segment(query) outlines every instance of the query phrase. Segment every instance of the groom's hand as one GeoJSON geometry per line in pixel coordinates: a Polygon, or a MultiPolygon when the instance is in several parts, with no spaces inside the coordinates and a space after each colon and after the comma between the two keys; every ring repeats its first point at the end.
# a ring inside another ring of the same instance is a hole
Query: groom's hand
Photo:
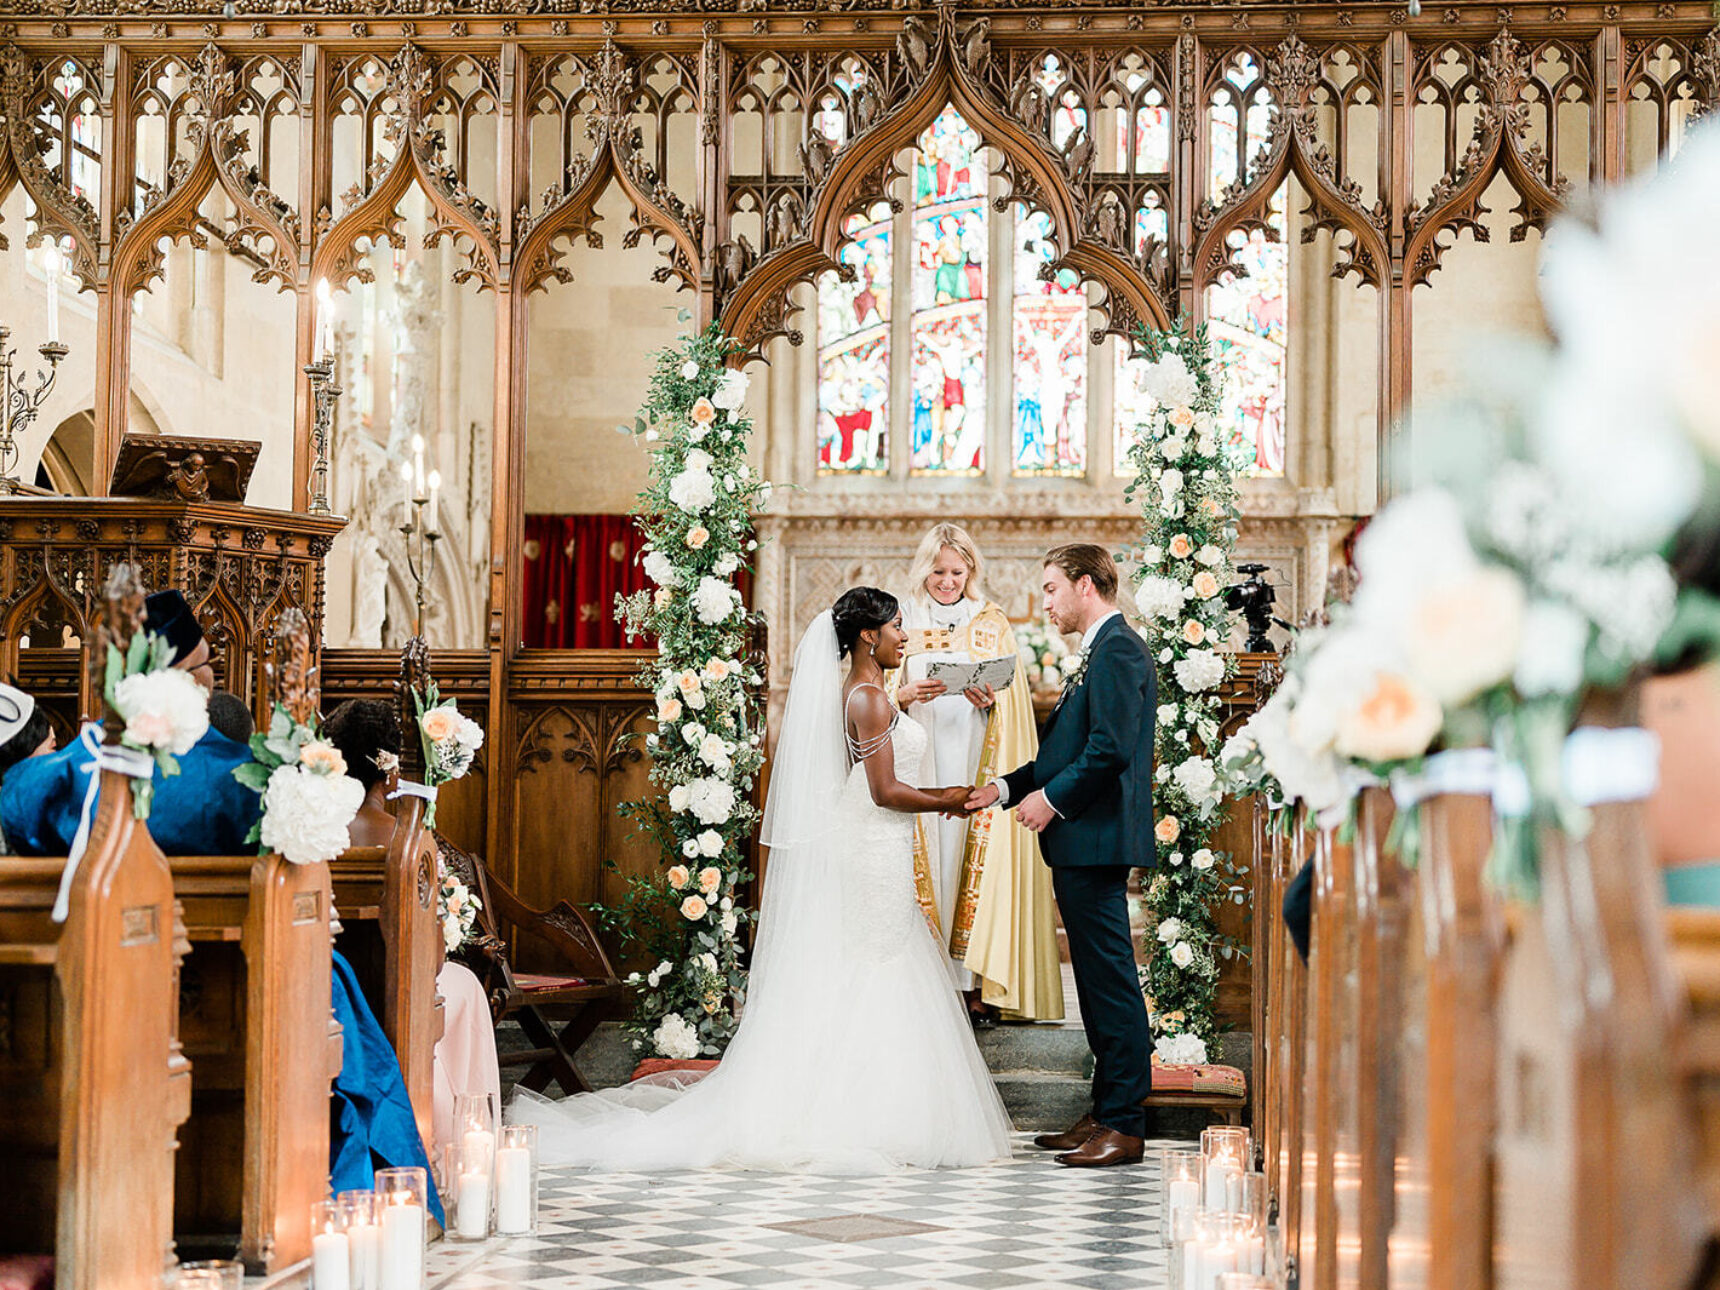
{"type": "Polygon", "coordinates": [[[995,783],[989,783],[973,790],[967,800],[965,807],[966,814],[971,815],[990,807],[998,801],[1000,794],[995,783]]]}
{"type": "Polygon", "coordinates": [[[1035,790],[1024,799],[1016,810],[1017,820],[1026,828],[1036,833],[1041,833],[1057,817],[1042,790],[1035,790]]]}

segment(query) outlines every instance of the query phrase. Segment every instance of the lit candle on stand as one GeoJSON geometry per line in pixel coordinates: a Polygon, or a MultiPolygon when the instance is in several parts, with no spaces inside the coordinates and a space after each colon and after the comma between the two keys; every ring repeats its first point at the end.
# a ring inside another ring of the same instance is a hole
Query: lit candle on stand
{"type": "Polygon", "coordinates": [[[57,343],[59,339],[59,316],[58,309],[59,281],[61,266],[61,253],[56,242],[48,242],[43,261],[46,280],[47,317],[47,334],[49,343],[57,343]]]}
{"type": "Polygon", "coordinates": [[[407,513],[407,524],[412,523],[412,504],[414,500],[414,477],[411,463],[402,463],[401,472],[405,493],[405,502],[407,513]]]}
{"type": "Polygon", "coordinates": [[[319,279],[315,288],[315,297],[317,304],[315,320],[313,361],[320,363],[333,348],[332,307],[331,290],[327,279],[319,279]]]}
{"type": "Polygon", "coordinates": [[[439,491],[441,484],[440,471],[432,469],[428,475],[429,492],[428,515],[428,531],[433,532],[439,531],[439,491]]]}
{"type": "Polygon", "coordinates": [[[412,440],[413,458],[413,475],[416,487],[415,496],[424,496],[426,487],[423,460],[424,441],[421,435],[414,435],[412,440]]]}

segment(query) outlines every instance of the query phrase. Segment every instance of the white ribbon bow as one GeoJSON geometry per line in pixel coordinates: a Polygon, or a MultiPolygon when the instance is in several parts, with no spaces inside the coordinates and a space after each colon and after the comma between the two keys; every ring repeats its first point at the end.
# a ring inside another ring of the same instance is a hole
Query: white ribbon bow
{"type": "Polygon", "coordinates": [[[432,803],[437,800],[438,792],[437,787],[409,780],[401,779],[394,790],[387,794],[387,801],[408,796],[417,797],[432,803]]]}
{"type": "Polygon", "coordinates": [[[111,770],[136,779],[152,779],[155,766],[154,758],[146,751],[102,743],[103,727],[90,721],[81,728],[79,740],[94,758],[82,805],[79,825],[71,844],[66,865],[51,916],[55,923],[63,923],[69,915],[69,901],[72,884],[88,844],[94,806],[98,797],[102,772],[111,770]]]}
{"type": "Polygon", "coordinates": [[[1493,748],[1478,747],[1451,750],[1428,757],[1417,774],[1400,769],[1393,771],[1390,778],[1391,791],[1398,809],[1406,810],[1431,797],[1447,794],[1468,794],[1489,795],[1493,793],[1498,777],[1498,760],[1493,748]]]}
{"type": "Polygon", "coordinates": [[[1584,807],[1610,803],[1642,800],[1651,796],[1657,787],[1661,740],[1653,731],[1635,727],[1609,728],[1581,726],[1569,735],[1563,747],[1562,770],[1566,791],[1573,801],[1584,807]]]}

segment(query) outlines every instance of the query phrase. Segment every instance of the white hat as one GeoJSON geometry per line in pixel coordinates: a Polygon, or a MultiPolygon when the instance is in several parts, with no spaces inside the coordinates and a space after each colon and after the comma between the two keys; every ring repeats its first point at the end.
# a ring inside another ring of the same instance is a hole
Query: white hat
{"type": "Polygon", "coordinates": [[[0,682],[0,745],[4,745],[23,730],[35,711],[36,702],[33,696],[15,687],[0,682]]]}

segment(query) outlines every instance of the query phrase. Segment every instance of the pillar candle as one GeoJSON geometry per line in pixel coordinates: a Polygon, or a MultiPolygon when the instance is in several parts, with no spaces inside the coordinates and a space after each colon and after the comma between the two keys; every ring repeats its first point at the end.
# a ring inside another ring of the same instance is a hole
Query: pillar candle
{"type": "Polygon", "coordinates": [[[380,1231],[375,1224],[367,1222],[350,1226],[347,1233],[350,1248],[351,1290],[379,1290],[381,1240],[380,1231]]]}
{"type": "Polygon", "coordinates": [[[1237,1258],[1237,1247],[1227,1238],[1214,1241],[1202,1249],[1200,1273],[1203,1279],[1199,1284],[1199,1290],[1219,1290],[1219,1278],[1225,1273],[1240,1270],[1237,1258]]]}
{"type": "Polygon", "coordinates": [[[488,1174],[480,1171],[467,1171],[459,1175],[456,1201],[456,1235],[466,1239],[482,1239],[488,1235],[490,1180],[488,1174]]]}
{"type": "Polygon", "coordinates": [[[313,1290],[351,1290],[349,1241],[345,1232],[317,1232],[313,1237],[313,1257],[312,1282],[313,1290]]]}
{"type": "Polygon", "coordinates": [[[1265,1274],[1265,1244],[1263,1235],[1256,1233],[1243,1235],[1240,1239],[1240,1252],[1237,1270],[1247,1272],[1257,1276],[1265,1274]]]}
{"type": "Polygon", "coordinates": [[[56,245],[50,244],[45,256],[44,263],[46,279],[47,327],[47,338],[50,343],[59,341],[59,300],[60,252],[56,245]]]}
{"type": "Polygon", "coordinates": [[[407,522],[411,523],[411,509],[414,498],[413,491],[414,476],[411,463],[402,463],[401,474],[405,492],[405,503],[407,510],[407,522]]]}
{"type": "Polygon", "coordinates": [[[528,1232],[531,1226],[531,1162],[529,1149],[524,1147],[503,1147],[496,1154],[497,1228],[498,1234],[518,1234],[528,1232]]]}
{"type": "Polygon", "coordinates": [[[1182,1212],[1195,1210],[1199,1207],[1200,1195],[1198,1183],[1191,1179],[1174,1179],[1168,1184],[1166,1206],[1166,1222],[1174,1224],[1175,1217],[1182,1212]]]}
{"type": "Polygon", "coordinates": [[[432,469],[428,474],[429,492],[428,515],[427,522],[428,532],[439,532],[439,491],[441,484],[440,471],[432,469]]]}
{"type": "Polygon", "coordinates": [[[1210,1210],[1221,1211],[1226,1210],[1228,1181],[1240,1172],[1235,1162],[1227,1157],[1216,1157],[1208,1161],[1206,1169],[1205,1207],[1210,1210]]]}
{"type": "Polygon", "coordinates": [[[423,1207],[412,1203],[387,1204],[383,1210],[381,1226],[381,1267],[380,1290],[422,1290],[424,1273],[425,1228],[423,1207]]]}

